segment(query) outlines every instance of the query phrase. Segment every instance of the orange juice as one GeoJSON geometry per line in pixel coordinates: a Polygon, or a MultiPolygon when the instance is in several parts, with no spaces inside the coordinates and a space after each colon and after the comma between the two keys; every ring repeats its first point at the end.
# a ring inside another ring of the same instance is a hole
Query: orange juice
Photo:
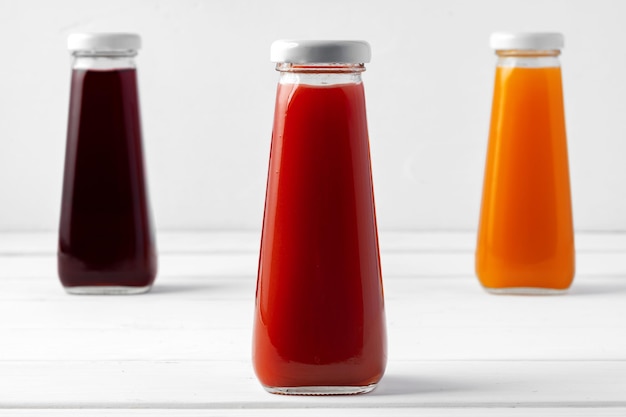
{"type": "Polygon", "coordinates": [[[564,291],[571,285],[575,268],[573,227],[561,75],[557,51],[537,52],[502,52],[496,71],[494,94],[476,256],[476,273],[481,283],[488,291],[498,293],[547,293],[564,291]]]}

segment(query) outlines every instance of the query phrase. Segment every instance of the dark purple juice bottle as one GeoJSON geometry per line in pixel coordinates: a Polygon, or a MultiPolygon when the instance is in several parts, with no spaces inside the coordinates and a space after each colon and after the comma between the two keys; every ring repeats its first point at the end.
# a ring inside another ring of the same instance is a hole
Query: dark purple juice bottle
{"type": "Polygon", "coordinates": [[[74,294],[135,294],[149,291],[156,275],[157,263],[155,243],[144,167],[137,80],[134,58],[141,41],[137,34],[74,34],[69,37],[68,46],[74,57],[73,67],[58,249],[58,270],[60,279],[67,292],[74,294]]]}

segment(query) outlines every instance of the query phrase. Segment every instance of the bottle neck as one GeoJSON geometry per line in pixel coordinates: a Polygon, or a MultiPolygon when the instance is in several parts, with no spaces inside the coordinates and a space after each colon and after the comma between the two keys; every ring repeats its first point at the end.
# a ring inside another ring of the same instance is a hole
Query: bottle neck
{"type": "Polygon", "coordinates": [[[279,83],[284,84],[303,84],[319,86],[323,86],[343,84],[356,84],[362,82],[361,73],[366,70],[364,64],[305,64],[277,63],[276,70],[280,72],[280,78],[279,83]]]}
{"type": "Polygon", "coordinates": [[[131,69],[137,68],[134,59],[138,52],[133,50],[129,50],[127,51],[74,51],[72,54],[72,69],[102,70],[131,69]]]}
{"type": "Polygon", "coordinates": [[[516,67],[537,68],[560,67],[560,59],[559,61],[560,50],[496,50],[498,68],[499,67],[516,67]]]}

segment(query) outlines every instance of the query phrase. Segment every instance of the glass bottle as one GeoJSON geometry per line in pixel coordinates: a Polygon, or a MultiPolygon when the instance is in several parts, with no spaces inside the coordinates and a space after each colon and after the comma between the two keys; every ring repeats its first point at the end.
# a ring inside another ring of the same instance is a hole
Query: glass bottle
{"type": "Polygon", "coordinates": [[[156,276],[157,258],[144,166],[136,68],[134,59],[141,44],[140,35],[119,33],[99,33],[95,34],[71,34],[68,39],[68,47],[73,56],[70,100],[58,250],[58,271],[60,279],[67,292],[73,294],[138,294],[149,290],[156,276]]]}
{"type": "Polygon", "coordinates": [[[256,374],[266,390],[272,393],[305,395],[365,393],[371,391],[382,377],[386,364],[386,335],[383,294],[372,181],[364,92],[361,76],[370,57],[370,45],[362,41],[275,41],[271,49],[271,58],[280,74],[277,92],[257,284],[254,329],[253,358],[256,374]]]}
{"type": "Polygon", "coordinates": [[[560,62],[558,57],[563,46],[563,35],[559,33],[496,33],[491,36],[491,46],[496,50],[497,62],[489,141],[484,181],[482,205],[476,254],[476,273],[481,283],[488,292],[500,294],[554,294],[566,291],[571,285],[575,270],[574,238],[560,62]]]}

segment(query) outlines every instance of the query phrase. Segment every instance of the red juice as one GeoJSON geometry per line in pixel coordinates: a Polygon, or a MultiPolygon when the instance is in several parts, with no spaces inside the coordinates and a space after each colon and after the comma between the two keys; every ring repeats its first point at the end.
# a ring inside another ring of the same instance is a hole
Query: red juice
{"type": "Polygon", "coordinates": [[[267,387],[337,386],[366,386],[377,383],[384,373],[386,362],[386,340],[383,295],[373,194],[363,84],[355,83],[326,86],[299,84],[279,84],[277,95],[257,286],[253,349],[254,365],[259,380],[267,387]]]}
{"type": "Polygon", "coordinates": [[[157,268],[155,244],[151,223],[144,168],[136,73],[135,69],[95,70],[73,69],[70,106],[58,251],[58,271],[62,283],[66,288],[79,287],[148,287],[154,282],[157,268]]]}

